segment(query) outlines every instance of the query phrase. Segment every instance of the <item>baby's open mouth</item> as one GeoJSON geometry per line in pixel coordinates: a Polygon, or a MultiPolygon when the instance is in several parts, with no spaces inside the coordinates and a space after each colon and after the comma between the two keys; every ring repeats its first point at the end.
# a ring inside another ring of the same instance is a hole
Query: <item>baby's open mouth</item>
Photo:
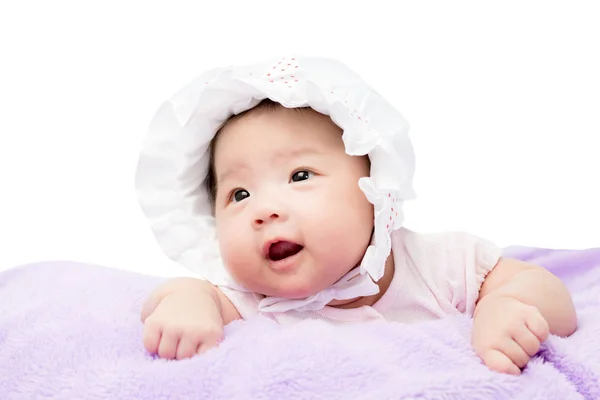
{"type": "Polygon", "coordinates": [[[267,258],[271,261],[278,261],[294,255],[300,252],[303,248],[303,246],[298,244],[286,241],[280,241],[273,243],[269,246],[267,254],[267,258]]]}

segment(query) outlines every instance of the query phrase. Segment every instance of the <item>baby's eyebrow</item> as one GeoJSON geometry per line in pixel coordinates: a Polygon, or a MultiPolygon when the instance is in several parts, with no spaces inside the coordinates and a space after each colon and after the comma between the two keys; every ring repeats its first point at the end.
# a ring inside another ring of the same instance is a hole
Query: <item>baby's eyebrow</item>
{"type": "Polygon", "coordinates": [[[273,157],[277,159],[283,159],[285,160],[291,158],[296,158],[301,156],[310,155],[322,155],[325,153],[319,149],[315,147],[305,147],[301,148],[297,148],[281,151],[273,157]]]}
{"type": "MultiPolygon", "coordinates": [[[[305,147],[301,148],[297,148],[278,151],[272,156],[273,164],[279,164],[287,160],[297,158],[301,156],[312,155],[324,155],[325,153],[319,149],[314,147],[305,147]]],[[[230,178],[234,174],[238,173],[242,170],[250,170],[250,168],[243,160],[237,160],[221,173],[217,177],[217,185],[218,185],[230,178]]]]}
{"type": "Polygon", "coordinates": [[[217,176],[217,186],[228,179],[233,175],[241,170],[249,170],[249,168],[245,163],[241,161],[237,161],[223,172],[217,176]]]}

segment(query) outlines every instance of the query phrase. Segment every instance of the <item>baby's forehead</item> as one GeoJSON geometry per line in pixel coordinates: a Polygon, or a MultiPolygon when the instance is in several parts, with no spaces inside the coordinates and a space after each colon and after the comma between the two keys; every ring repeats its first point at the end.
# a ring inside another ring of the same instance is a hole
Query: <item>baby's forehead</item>
{"type": "Polygon", "coordinates": [[[342,130],[332,121],[330,117],[308,108],[286,108],[281,105],[276,108],[251,110],[231,118],[222,126],[213,140],[218,147],[237,147],[241,145],[264,144],[266,149],[302,145],[307,146],[311,145],[317,148],[339,147],[342,143],[342,130]]]}
{"type": "Polygon", "coordinates": [[[236,119],[222,130],[214,151],[213,165],[218,175],[224,174],[231,169],[241,168],[250,165],[270,165],[275,168],[295,159],[302,159],[309,163],[321,159],[342,156],[346,154],[342,136],[342,130],[328,117],[311,110],[304,110],[300,112],[291,110],[269,110],[261,113],[247,114],[242,118],[236,119]]]}
{"type": "Polygon", "coordinates": [[[298,123],[300,115],[305,119],[317,119],[323,116],[309,107],[288,108],[276,103],[270,102],[268,106],[263,106],[262,103],[255,107],[247,110],[237,115],[233,115],[227,119],[221,127],[220,131],[226,130],[232,127],[246,126],[252,124],[256,119],[260,119],[262,123],[272,122],[276,120],[283,120],[292,123],[298,123]]]}

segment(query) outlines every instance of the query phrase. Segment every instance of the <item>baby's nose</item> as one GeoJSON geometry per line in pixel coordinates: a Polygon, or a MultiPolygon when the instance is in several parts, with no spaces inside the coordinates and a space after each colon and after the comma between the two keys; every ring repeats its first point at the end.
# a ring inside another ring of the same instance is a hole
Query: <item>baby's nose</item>
{"type": "Polygon", "coordinates": [[[269,215],[268,213],[263,216],[257,217],[254,222],[258,226],[262,225],[267,222],[271,222],[280,218],[279,214],[274,212],[269,215]]]}

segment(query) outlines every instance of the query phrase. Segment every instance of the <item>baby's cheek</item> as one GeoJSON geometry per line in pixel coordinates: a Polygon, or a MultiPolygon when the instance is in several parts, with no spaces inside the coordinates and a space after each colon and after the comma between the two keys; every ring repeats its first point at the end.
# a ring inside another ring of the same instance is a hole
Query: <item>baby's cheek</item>
{"type": "Polygon", "coordinates": [[[218,227],[217,232],[221,256],[226,267],[235,279],[236,278],[240,277],[240,273],[247,269],[243,267],[248,263],[249,259],[254,252],[252,250],[247,235],[240,234],[240,231],[234,227],[222,225],[218,227]]]}
{"type": "Polygon", "coordinates": [[[321,256],[325,265],[331,265],[331,270],[326,272],[331,278],[340,277],[360,263],[370,242],[374,224],[373,208],[361,192],[363,199],[349,198],[344,202],[339,202],[336,207],[328,209],[327,220],[322,222],[321,228],[318,232],[317,242],[323,252],[321,256]]]}

